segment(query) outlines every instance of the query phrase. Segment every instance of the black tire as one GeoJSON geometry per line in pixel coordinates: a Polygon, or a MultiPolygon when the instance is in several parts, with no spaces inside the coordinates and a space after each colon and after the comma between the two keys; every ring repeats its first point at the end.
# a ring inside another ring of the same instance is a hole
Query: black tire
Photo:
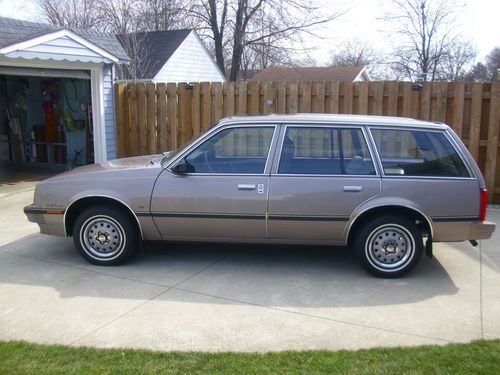
{"type": "Polygon", "coordinates": [[[354,242],[354,251],[357,258],[361,265],[370,273],[375,276],[385,278],[396,278],[405,275],[413,269],[419,262],[423,253],[423,242],[421,233],[414,222],[410,219],[404,217],[387,215],[372,219],[366,222],[357,232],[354,242]]]}
{"type": "Polygon", "coordinates": [[[127,261],[135,254],[139,244],[139,235],[135,225],[128,215],[121,210],[115,208],[102,206],[95,206],[82,211],[77,218],[73,228],[73,239],[75,246],[82,257],[92,264],[104,266],[111,266],[123,264],[127,261]]]}

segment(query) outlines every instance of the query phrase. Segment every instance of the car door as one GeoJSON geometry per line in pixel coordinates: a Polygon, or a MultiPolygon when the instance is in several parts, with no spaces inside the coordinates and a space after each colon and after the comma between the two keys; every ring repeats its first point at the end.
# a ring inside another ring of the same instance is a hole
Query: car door
{"type": "Polygon", "coordinates": [[[355,208],[364,202],[380,194],[381,180],[376,171],[366,140],[364,130],[360,127],[322,126],[318,125],[304,126],[288,125],[282,135],[280,156],[274,164],[271,176],[268,215],[268,230],[270,238],[276,240],[300,240],[330,243],[342,243],[347,222],[355,208]]]}
{"type": "Polygon", "coordinates": [[[263,239],[267,238],[266,225],[266,215],[270,165],[267,163],[276,127],[272,125],[246,125],[225,127],[183,155],[174,164],[182,162],[187,168],[187,173],[175,174],[169,167],[163,171],[156,182],[151,201],[151,212],[163,239],[212,239],[216,240],[263,239]]]}

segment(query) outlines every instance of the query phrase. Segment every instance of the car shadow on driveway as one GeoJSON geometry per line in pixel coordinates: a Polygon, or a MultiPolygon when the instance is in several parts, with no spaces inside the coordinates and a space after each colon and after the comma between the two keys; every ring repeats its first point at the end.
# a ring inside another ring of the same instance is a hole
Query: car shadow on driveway
{"type": "MultiPolygon", "coordinates": [[[[430,259],[424,256],[417,268],[406,277],[398,279],[377,279],[366,273],[357,263],[350,249],[309,246],[264,246],[205,244],[145,243],[143,252],[128,264],[117,267],[101,267],[88,264],[77,253],[70,239],[34,234],[0,247],[0,283],[52,288],[59,293],[60,298],[87,297],[145,299],[139,284],[150,287],[171,288],[188,292],[193,296],[193,302],[204,300],[201,295],[219,298],[221,304],[236,303],[245,303],[286,308],[380,306],[415,303],[441,296],[457,294],[458,289],[444,268],[436,258],[430,259]],[[139,283],[138,287],[126,288],[131,283],[139,283]]],[[[162,295],[162,300],[176,297],[176,292],[162,295]]]]}

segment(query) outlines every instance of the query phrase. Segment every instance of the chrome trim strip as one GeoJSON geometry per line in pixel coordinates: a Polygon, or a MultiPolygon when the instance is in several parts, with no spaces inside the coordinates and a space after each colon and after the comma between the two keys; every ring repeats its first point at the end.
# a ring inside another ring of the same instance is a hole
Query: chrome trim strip
{"type": "Polygon", "coordinates": [[[187,212],[151,212],[151,216],[156,217],[163,217],[186,218],[197,218],[220,219],[245,219],[249,220],[258,219],[265,219],[267,215],[263,214],[236,214],[214,213],[201,213],[195,212],[191,213],[187,212]]]}
{"type": "Polygon", "coordinates": [[[116,201],[122,204],[123,205],[131,212],[135,219],[139,228],[141,239],[143,239],[143,233],[141,225],[139,220],[136,214],[131,208],[130,206],[118,198],[105,195],[89,195],[87,196],[79,197],[70,202],[66,208],[64,212],[63,220],[64,232],[65,233],[67,237],[69,237],[66,226],[66,215],[72,205],[82,199],[89,198],[96,198],[94,197],[107,198],[116,201]]]}
{"type": "Polygon", "coordinates": [[[462,216],[464,217],[458,216],[437,216],[435,217],[431,217],[434,222],[454,222],[475,221],[480,221],[480,218],[477,216],[462,216]]]}
{"type": "Polygon", "coordinates": [[[348,221],[349,217],[335,216],[331,216],[309,215],[287,215],[271,214],[269,216],[269,220],[273,220],[296,221],[348,221]]]}

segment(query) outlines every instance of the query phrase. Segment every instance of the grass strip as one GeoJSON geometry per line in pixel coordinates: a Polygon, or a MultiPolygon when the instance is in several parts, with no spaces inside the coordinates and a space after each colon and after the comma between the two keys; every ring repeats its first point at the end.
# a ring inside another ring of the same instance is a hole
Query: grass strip
{"type": "Polygon", "coordinates": [[[482,374],[500,374],[500,339],[487,341],[476,341],[466,344],[451,344],[443,346],[426,346],[402,348],[381,348],[352,351],[312,351],[253,353],[158,352],[145,350],[119,349],[101,349],[85,347],[72,347],[57,345],[42,345],[16,341],[0,342],[0,374],[153,374],[306,374],[482,374]]]}

